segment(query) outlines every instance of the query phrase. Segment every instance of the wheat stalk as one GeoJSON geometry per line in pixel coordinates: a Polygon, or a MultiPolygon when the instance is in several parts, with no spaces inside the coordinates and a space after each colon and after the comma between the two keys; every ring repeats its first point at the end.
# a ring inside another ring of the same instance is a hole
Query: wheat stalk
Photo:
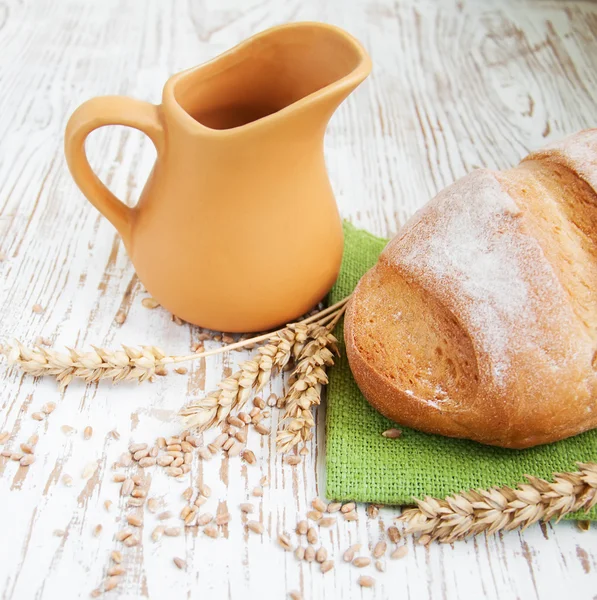
{"type": "Polygon", "coordinates": [[[312,334],[313,339],[304,346],[298,358],[297,365],[290,379],[290,387],[281,405],[285,409],[276,438],[277,449],[284,454],[302,442],[306,442],[313,437],[312,431],[315,425],[312,411],[312,407],[320,404],[322,387],[329,382],[325,371],[326,367],[333,365],[334,352],[337,353],[337,339],[330,333],[345,309],[341,309],[331,322],[314,330],[312,334]]]}
{"type": "Polygon", "coordinates": [[[587,511],[597,504],[597,463],[577,463],[580,471],[554,474],[553,483],[527,474],[528,483],[519,484],[516,489],[508,487],[495,487],[488,490],[472,490],[440,499],[427,497],[423,500],[415,499],[418,507],[405,510],[398,520],[406,522],[406,533],[427,536],[428,541],[435,540],[444,543],[448,543],[484,532],[490,535],[502,530],[512,530],[520,527],[524,529],[538,521],[548,521],[555,517],[559,521],[564,515],[581,510],[587,511]]]}
{"type": "Polygon", "coordinates": [[[167,365],[190,361],[238,349],[270,340],[279,340],[285,337],[289,331],[293,331],[291,352],[296,355],[305,343],[300,334],[301,329],[315,322],[324,323],[334,318],[345,305],[349,297],[299,322],[272,332],[210,350],[188,355],[169,356],[157,346],[146,346],[135,348],[123,345],[122,350],[111,350],[93,346],[91,351],[67,348],[67,354],[39,345],[29,349],[16,339],[13,344],[0,348],[0,353],[6,356],[9,363],[36,377],[45,376],[53,376],[59,382],[61,390],[65,389],[74,379],[79,378],[89,383],[95,382],[105,379],[115,382],[130,380],[141,382],[151,379],[156,372],[167,365]]]}

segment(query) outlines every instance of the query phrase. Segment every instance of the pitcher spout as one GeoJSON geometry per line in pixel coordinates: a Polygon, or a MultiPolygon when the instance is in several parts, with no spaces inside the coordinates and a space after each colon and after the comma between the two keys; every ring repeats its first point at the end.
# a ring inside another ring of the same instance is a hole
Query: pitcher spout
{"type": "Polygon", "coordinates": [[[211,133],[240,128],[252,129],[264,124],[300,115],[306,111],[317,113],[323,129],[337,107],[367,76],[371,69],[371,60],[362,45],[348,33],[333,25],[314,22],[301,22],[278,26],[258,34],[208,63],[173,77],[164,90],[164,103],[170,106],[187,128],[193,122],[198,132],[211,133]]]}

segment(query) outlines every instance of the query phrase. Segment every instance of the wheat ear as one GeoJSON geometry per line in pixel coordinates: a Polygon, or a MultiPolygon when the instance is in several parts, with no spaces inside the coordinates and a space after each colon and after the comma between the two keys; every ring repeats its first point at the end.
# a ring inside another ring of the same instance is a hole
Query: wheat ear
{"type": "Polygon", "coordinates": [[[334,364],[334,353],[338,353],[337,340],[331,333],[336,323],[345,310],[341,309],[331,322],[314,330],[312,334],[313,339],[306,344],[299,355],[295,369],[290,378],[290,387],[281,404],[285,409],[276,438],[277,449],[284,454],[300,443],[304,443],[312,438],[312,432],[315,425],[312,408],[320,404],[322,387],[328,383],[328,379],[325,368],[334,364]]]}
{"type": "Polygon", "coordinates": [[[484,532],[490,534],[503,530],[512,530],[520,527],[524,529],[538,521],[559,520],[567,514],[582,510],[587,511],[597,504],[597,463],[577,463],[579,471],[553,474],[553,483],[527,474],[528,483],[519,484],[516,489],[508,487],[495,487],[488,490],[472,490],[440,499],[427,497],[423,500],[415,499],[418,507],[405,510],[398,519],[406,524],[406,533],[419,535],[429,541],[433,540],[448,543],[484,532]]]}
{"type": "Polygon", "coordinates": [[[259,348],[255,357],[240,364],[240,369],[219,383],[218,388],[205,396],[186,405],[179,413],[184,418],[186,427],[193,428],[206,429],[225,420],[233,409],[239,410],[245,405],[253,390],[259,392],[271,378],[272,374],[282,371],[293,357],[296,352],[300,350],[311,335],[311,332],[320,326],[316,323],[304,324],[300,323],[295,325],[291,325],[271,338],[266,345],[259,348]]]}
{"type": "MultiPolygon", "coordinates": [[[[157,346],[145,346],[138,348],[123,346],[122,350],[110,350],[93,346],[91,351],[69,349],[64,353],[37,345],[29,349],[17,340],[11,345],[0,347],[0,354],[6,355],[9,363],[34,376],[52,376],[58,380],[61,389],[66,388],[74,379],[79,378],[89,383],[105,379],[115,382],[130,380],[141,382],[148,380],[160,369],[167,365],[190,361],[237,349],[271,340],[278,340],[285,337],[288,331],[310,326],[313,322],[328,322],[344,307],[349,297],[299,322],[269,333],[210,350],[188,355],[169,356],[157,346]]],[[[300,335],[294,334],[294,344],[298,344],[297,352],[301,346],[300,335]]]]}

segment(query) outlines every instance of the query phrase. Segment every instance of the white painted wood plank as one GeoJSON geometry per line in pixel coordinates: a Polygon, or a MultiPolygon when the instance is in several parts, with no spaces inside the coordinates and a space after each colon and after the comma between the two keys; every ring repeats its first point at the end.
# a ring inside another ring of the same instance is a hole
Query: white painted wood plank
{"type": "MultiPolygon", "coordinates": [[[[69,177],[62,156],[62,134],[68,116],[80,102],[94,95],[121,92],[158,103],[163,82],[174,72],[208,59],[257,31],[284,21],[314,19],[332,22],[351,31],[369,48],[375,65],[372,76],[338,111],[325,138],[329,172],[343,215],[375,233],[389,235],[437,191],[476,166],[504,168],[516,163],[528,150],[593,123],[596,112],[597,8],[590,2],[527,1],[502,3],[369,0],[355,4],[336,0],[163,2],[26,0],[0,3],[0,249],[8,258],[0,264],[0,336],[31,342],[40,334],[60,345],[158,343],[172,353],[185,352],[197,338],[197,328],[174,325],[163,310],[148,311],[139,304],[144,292],[113,228],[85,202],[69,177]],[[112,321],[119,310],[128,315],[122,327],[112,321]],[[46,309],[40,316],[30,311],[36,302],[46,309]]],[[[214,513],[219,502],[226,502],[232,516],[227,539],[212,540],[192,533],[155,544],[148,539],[156,519],[147,513],[142,546],[124,551],[127,575],[112,597],[283,598],[290,589],[301,589],[305,598],[542,598],[559,597],[592,598],[597,586],[595,532],[582,533],[569,523],[427,549],[409,544],[408,558],[390,563],[373,590],[361,591],[355,583],[359,573],[339,560],[342,551],[357,540],[373,545],[398,511],[384,508],[378,520],[368,519],[359,505],[359,523],[341,524],[325,533],[325,544],[336,559],[336,569],[323,577],[315,565],[299,564],[272,541],[280,530],[290,531],[321,485],[324,433],[320,411],[317,444],[304,464],[294,469],[284,464],[265,440],[249,440],[260,460],[255,467],[243,467],[238,459],[193,465],[190,481],[206,480],[214,491],[206,509],[214,513]],[[245,534],[236,506],[250,498],[267,528],[263,537],[245,534]],[[259,502],[249,494],[263,474],[272,482],[259,502]],[[184,573],[173,567],[172,556],[183,556],[189,565],[184,573]]],[[[157,435],[178,432],[174,413],[189,398],[214,388],[224,372],[245,358],[245,353],[202,360],[185,376],[173,375],[142,386],[74,385],[61,397],[52,381],[35,381],[0,366],[0,431],[10,430],[12,447],[38,432],[37,461],[27,470],[0,458],[0,598],[84,598],[104,578],[115,535],[127,512],[111,479],[111,466],[130,441],[152,441],[157,435]],[[48,400],[59,405],[45,423],[30,418],[48,400]],[[86,464],[96,459],[101,466],[89,483],[79,477],[86,464]],[[95,431],[90,441],[82,440],[82,430],[90,423],[95,431]],[[75,478],[71,489],[59,481],[64,472],[75,478]],[[115,426],[123,436],[117,442],[107,435],[115,426]],[[60,430],[67,423],[78,431],[67,437],[60,430]],[[111,514],[102,507],[105,498],[115,501],[111,514]],[[104,529],[97,539],[91,531],[100,522],[104,529]],[[53,536],[54,529],[65,529],[66,537],[53,536]]],[[[91,161],[116,193],[133,204],[153,163],[153,146],[140,134],[120,127],[94,133],[89,145],[91,161]]],[[[176,514],[182,508],[180,493],[185,487],[156,472],[150,490],[176,514]]],[[[282,391],[277,379],[265,393],[282,391]]]]}

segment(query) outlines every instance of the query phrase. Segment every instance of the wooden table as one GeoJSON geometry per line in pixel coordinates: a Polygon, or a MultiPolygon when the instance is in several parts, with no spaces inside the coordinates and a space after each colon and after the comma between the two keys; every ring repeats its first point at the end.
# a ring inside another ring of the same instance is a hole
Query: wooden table
{"type": "MultiPolygon", "coordinates": [[[[329,172],[343,216],[378,234],[389,235],[438,190],[476,167],[505,168],[514,164],[530,150],[596,122],[597,110],[597,5],[590,2],[516,1],[312,0],[194,0],[168,2],[164,0],[5,0],[0,3],[0,249],[6,257],[0,265],[0,335],[32,343],[41,334],[58,346],[158,344],[172,353],[185,353],[198,338],[199,328],[173,323],[168,312],[143,308],[144,291],[113,228],[82,197],[69,176],[63,159],[62,136],[68,116],[81,101],[99,94],[125,94],[157,102],[168,75],[212,57],[259,30],[286,20],[322,20],[347,28],[371,51],[374,73],[335,115],[325,141],[329,172]],[[127,316],[123,325],[114,322],[118,312],[127,316]]],[[[376,588],[362,591],[356,583],[359,571],[341,562],[340,553],[351,543],[375,544],[398,511],[383,508],[378,519],[369,519],[361,505],[357,524],[340,523],[323,537],[337,564],[328,575],[282,551],[274,541],[278,531],[290,530],[316,494],[323,494],[323,426],[309,456],[298,468],[283,464],[270,438],[249,438],[259,458],[250,468],[235,459],[196,463],[183,484],[153,471],[150,495],[162,499],[178,520],[182,490],[203,478],[214,491],[205,509],[214,512],[225,503],[233,518],[222,538],[214,540],[189,529],[184,536],[151,542],[156,516],[146,513],[141,545],[127,549],[113,539],[128,513],[110,467],[131,441],[148,441],[181,431],[174,414],[189,399],[209,390],[247,354],[234,353],[198,361],[186,376],[174,374],[143,385],[73,385],[61,396],[53,380],[36,380],[0,366],[0,431],[9,430],[12,449],[37,432],[36,462],[28,469],[0,458],[0,598],[17,600],[85,597],[105,579],[111,550],[122,549],[126,573],[112,598],[285,598],[288,590],[301,590],[305,599],[358,598],[593,598],[597,591],[597,536],[568,522],[444,546],[419,547],[408,541],[409,555],[400,561],[386,560],[387,573],[375,573],[376,588]],[[237,504],[252,500],[267,530],[262,537],[244,532],[237,504]],[[56,402],[57,409],[42,422],[31,418],[47,402],[56,402]],[[271,480],[261,499],[249,494],[263,475],[271,480]],[[99,467],[89,480],[80,476],[90,461],[99,467]],[[185,572],[173,566],[174,555],[187,560],[185,572]],[[87,442],[81,433],[88,424],[94,429],[87,442]],[[63,424],[77,429],[69,436],[62,432],[63,424]],[[63,475],[71,474],[73,486],[63,485],[63,475]],[[103,506],[108,498],[114,502],[110,513],[103,506]],[[117,428],[120,441],[108,434],[117,428]]],[[[97,172],[119,196],[135,203],[155,156],[151,142],[133,130],[113,127],[94,134],[88,147],[97,172]]],[[[281,392],[282,382],[277,379],[264,393],[281,392]]]]}

